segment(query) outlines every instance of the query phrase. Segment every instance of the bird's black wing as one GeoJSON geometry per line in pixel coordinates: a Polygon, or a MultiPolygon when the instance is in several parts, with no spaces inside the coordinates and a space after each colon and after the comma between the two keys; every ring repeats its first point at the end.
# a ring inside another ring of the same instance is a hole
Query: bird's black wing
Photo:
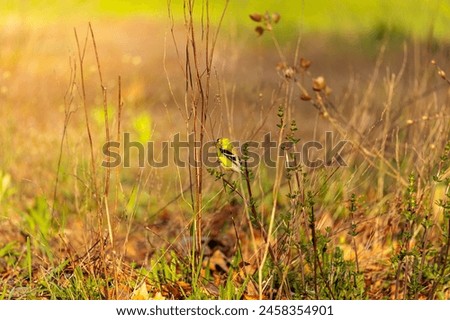
{"type": "Polygon", "coordinates": [[[230,151],[225,149],[219,148],[220,151],[229,159],[234,162],[238,160],[238,157],[230,151]]]}

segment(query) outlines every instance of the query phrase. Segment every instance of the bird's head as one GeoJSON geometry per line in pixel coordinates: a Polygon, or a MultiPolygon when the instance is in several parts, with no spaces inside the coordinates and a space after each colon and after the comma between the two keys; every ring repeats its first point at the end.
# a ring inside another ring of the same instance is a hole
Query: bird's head
{"type": "Polygon", "coordinates": [[[230,148],[228,147],[232,145],[230,139],[228,138],[218,138],[216,141],[216,147],[224,149],[230,148]]]}

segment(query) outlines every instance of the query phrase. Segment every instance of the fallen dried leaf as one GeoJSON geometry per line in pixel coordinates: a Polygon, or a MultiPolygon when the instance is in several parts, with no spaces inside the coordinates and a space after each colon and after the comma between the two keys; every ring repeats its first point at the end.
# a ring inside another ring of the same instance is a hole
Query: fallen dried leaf
{"type": "Polygon", "coordinates": [[[146,284],[144,281],[139,288],[133,292],[132,297],[131,295],[131,300],[149,300],[149,295],[146,284]]]}

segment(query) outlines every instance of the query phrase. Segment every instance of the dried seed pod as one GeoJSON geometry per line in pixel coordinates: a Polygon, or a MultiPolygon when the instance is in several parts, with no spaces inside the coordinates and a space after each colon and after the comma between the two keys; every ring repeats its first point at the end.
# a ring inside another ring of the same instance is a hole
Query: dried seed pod
{"type": "Polygon", "coordinates": [[[304,70],[306,71],[311,65],[312,62],[311,61],[306,59],[302,57],[301,59],[300,57],[300,67],[304,70]]]}
{"type": "Polygon", "coordinates": [[[279,22],[281,17],[279,13],[273,13],[271,16],[271,18],[272,22],[277,23],[279,22]]]}
{"type": "Polygon", "coordinates": [[[324,77],[320,76],[314,79],[313,80],[313,85],[312,87],[314,91],[321,91],[326,88],[326,83],[324,77]]]}
{"type": "Polygon", "coordinates": [[[261,26],[257,26],[255,29],[255,30],[258,34],[258,36],[261,36],[264,32],[264,28],[261,26]]]}
{"type": "Polygon", "coordinates": [[[290,79],[294,77],[295,73],[295,69],[291,67],[288,67],[284,69],[284,74],[285,78],[290,79]]]}
{"type": "Polygon", "coordinates": [[[280,63],[277,63],[276,68],[279,72],[280,71],[286,69],[287,67],[286,63],[282,62],[278,62],[280,63]]]}
{"type": "Polygon", "coordinates": [[[262,19],[262,15],[258,13],[253,13],[248,16],[252,19],[252,20],[256,22],[260,22],[262,19]]]}
{"type": "Polygon", "coordinates": [[[310,101],[312,99],[310,95],[306,92],[304,94],[303,92],[300,96],[300,99],[304,101],[310,101]]]}

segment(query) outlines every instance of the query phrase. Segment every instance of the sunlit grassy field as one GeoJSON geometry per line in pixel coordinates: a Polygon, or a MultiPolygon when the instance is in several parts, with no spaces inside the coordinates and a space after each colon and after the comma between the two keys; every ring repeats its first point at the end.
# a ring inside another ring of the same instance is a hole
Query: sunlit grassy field
{"type": "Polygon", "coordinates": [[[450,190],[449,74],[450,70],[450,5],[444,1],[249,1],[197,1],[150,1],[146,2],[102,1],[45,1],[7,2],[0,10],[0,299],[450,299],[450,190]],[[242,173],[227,170],[218,164],[216,140],[225,136],[236,142],[242,173]],[[274,147],[267,153],[262,144],[269,135],[274,147]],[[119,158],[119,165],[106,165],[119,158]]]}

